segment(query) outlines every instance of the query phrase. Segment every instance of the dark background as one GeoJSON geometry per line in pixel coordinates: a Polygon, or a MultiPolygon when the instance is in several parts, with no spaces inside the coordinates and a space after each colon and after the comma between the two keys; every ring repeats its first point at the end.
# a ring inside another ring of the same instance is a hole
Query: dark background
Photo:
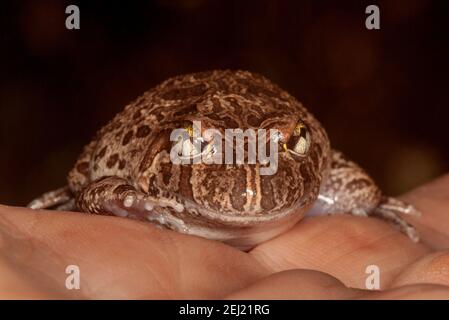
{"type": "Polygon", "coordinates": [[[173,0],[169,1],[114,2],[108,1],[13,1],[0,4],[0,203],[22,205],[40,193],[65,184],[65,177],[81,149],[97,130],[134,98],[168,77],[184,73],[221,68],[239,68],[262,73],[302,101],[326,127],[334,147],[339,148],[369,171],[388,194],[395,195],[443,173],[449,169],[448,52],[448,35],[445,31],[449,18],[449,1],[408,0],[404,1],[239,1],[173,0]],[[365,7],[373,3],[379,4],[381,15],[381,30],[366,30],[365,25],[365,7]],[[69,3],[80,6],[81,30],[65,29],[65,8],[69,3]]]}

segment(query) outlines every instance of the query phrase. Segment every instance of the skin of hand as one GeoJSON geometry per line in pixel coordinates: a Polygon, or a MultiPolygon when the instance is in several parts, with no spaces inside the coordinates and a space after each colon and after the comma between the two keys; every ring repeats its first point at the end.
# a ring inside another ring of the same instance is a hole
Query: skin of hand
{"type": "Polygon", "coordinates": [[[424,213],[422,217],[409,219],[418,229],[421,235],[421,242],[415,243],[383,221],[346,215],[306,218],[289,231],[256,247],[249,252],[243,252],[221,243],[158,228],[154,225],[123,218],[51,211],[36,211],[24,208],[0,206],[0,299],[164,299],[168,298],[189,299],[449,299],[449,251],[445,250],[449,245],[449,175],[445,175],[400,197],[413,204],[424,213]],[[369,264],[378,266],[380,273],[380,290],[366,290],[365,283],[367,277],[366,268],[369,264]],[[66,289],[66,268],[70,265],[78,265],[80,273],[80,290],[66,289]]]}

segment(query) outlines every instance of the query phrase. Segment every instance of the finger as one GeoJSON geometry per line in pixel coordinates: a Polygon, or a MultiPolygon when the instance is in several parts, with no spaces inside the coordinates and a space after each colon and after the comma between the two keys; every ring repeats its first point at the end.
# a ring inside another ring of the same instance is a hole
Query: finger
{"type": "MultiPolygon", "coordinates": [[[[2,207],[0,209],[0,231],[5,239],[2,251],[12,254],[7,257],[9,262],[17,266],[18,277],[39,279],[43,286],[65,290],[66,270],[67,265],[79,266],[81,277],[80,295],[91,298],[216,298],[240,288],[269,273],[247,254],[220,243],[159,229],[151,224],[138,222],[122,218],[70,213],[39,211],[42,213],[22,208],[2,207]]],[[[69,295],[76,294],[69,291],[69,295]]]]}
{"type": "Polygon", "coordinates": [[[358,290],[353,290],[346,287],[337,279],[327,274],[310,270],[290,270],[273,274],[254,283],[227,296],[226,299],[254,299],[258,300],[277,299],[349,299],[357,296],[358,290]]]}
{"type": "Polygon", "coordinates": [[[392,280],[401,272],[404,267],[431,250],[422,244],[413,242],[401,233],[386,223],[377,219],[341,215],[337,216],[307,218],[300,222],[290,231],[253,249],[250,254],[267,267],[276,272],[292,269],[309,269],[327,273],[337,278],[347,286],[357,288],[365,288],[366,277],[370,276],[366,272],[368,266],[373,265],[377,266],[380,271],[381,290],[387,288],[392,280]]]}
{"type": "Polygon", "coordinates": [[[392,287],[395,287],[413,284],[432,284],[445,285],[449,286],[449,251],[441,251],[432,253],[421,258],[406,268],[392,283],[392,287]]]}
{"type": "Polygon", "coordinates": [[[401,198],[417,207],[422,213],[421,217],[404,216],[405,219],[418,228],[422,241],[427,243],[432,247],[436,249],[443,249],[449,247],[449,173],[443,176],[420,187],[419,187],[404,195],[401,198]]]}
{"type": "Polygon", "coordinates": [[[291,270],[273,274],[231,294],[226,297],[228,299],[258,299],[256,300],[268,299],[354,299],[449,299],[449,287],[440,285],[433,285],[429,284],[404,286],[384,291],[374,291],[349,288],[335,278],[323,273],[309,270],[291,270]]]}

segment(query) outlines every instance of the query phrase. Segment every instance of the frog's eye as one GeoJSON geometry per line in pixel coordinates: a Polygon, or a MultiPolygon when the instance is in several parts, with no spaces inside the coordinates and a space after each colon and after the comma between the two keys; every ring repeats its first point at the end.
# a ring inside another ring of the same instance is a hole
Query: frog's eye
{"type": "Polygon", "coordinates": [[[292,135],[287,143],[283,146],[285,150],[289,151],[293,154],[300,156],[304,156],[307,152],[310,146],[311,140],[310,136],[310,132],[304,124],[301,123],[296,126],[292,135]]]}
{"type": "Polygon", "coordinates": [[[189,136],[180,137],[176,143],[176,147],[178,154],[181,159],[192,159],[197,157],[203,155],[209,154],[212,150],[213,144],[205,141],[199,134],[200,133],[195,132],[193,125],[189,125],[185,128],[189,136]]]}

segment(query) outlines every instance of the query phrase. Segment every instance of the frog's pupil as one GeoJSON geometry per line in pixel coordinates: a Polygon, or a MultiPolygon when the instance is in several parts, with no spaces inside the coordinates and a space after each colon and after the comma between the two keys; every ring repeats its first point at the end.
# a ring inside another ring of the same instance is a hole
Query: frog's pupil
{"type": "Polygon", "coordinates": [[[301,136],[292,136],[287,143],[287,148],[291,150],[294,150],[295,147],[301,138],[301,136]]]}
{"type": "Polygon", "coordinates": [[[299,137],[300,136],[302,138],[307,140],[307,135],[308,133],[306,128],[304,126],[303,128],[301,128],[299,137]]]}

